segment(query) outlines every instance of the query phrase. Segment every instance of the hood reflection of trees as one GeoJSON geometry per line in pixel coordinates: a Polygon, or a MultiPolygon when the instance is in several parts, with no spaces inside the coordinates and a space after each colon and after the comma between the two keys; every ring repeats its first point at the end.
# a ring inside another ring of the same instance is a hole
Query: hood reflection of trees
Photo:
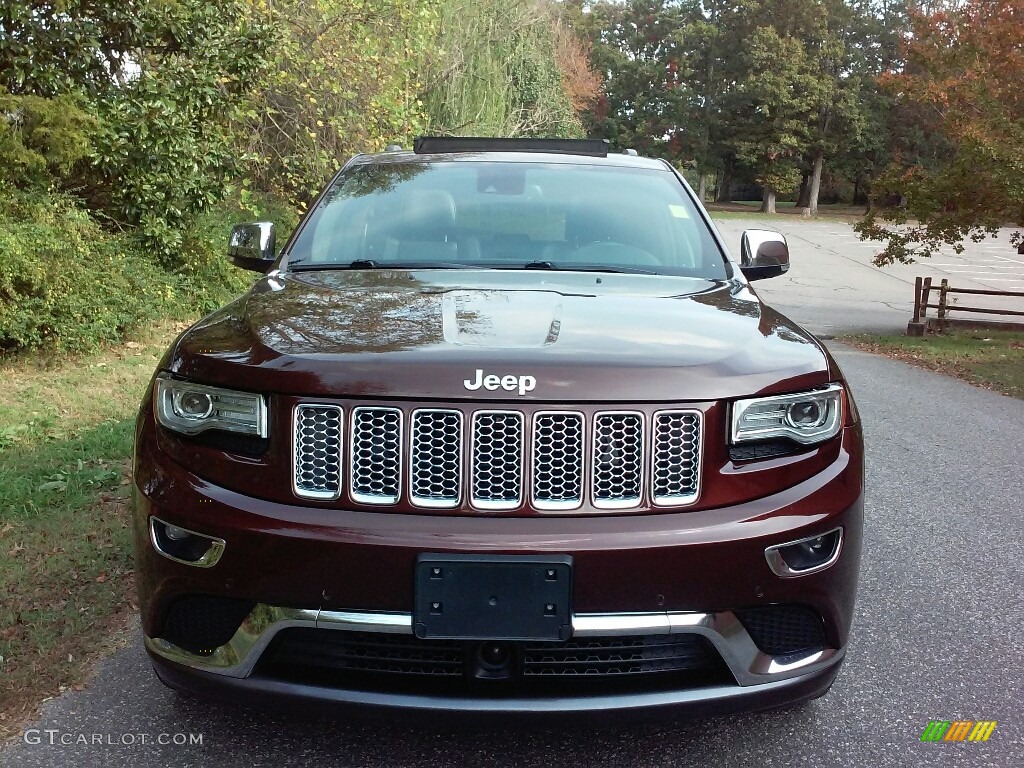
{"type": "MultiPolygon", "coordinates": [[[[292,277],[285,291],[266,296],[253,296],[248,307],[250,320],[264,343],[285,354],[299,354],[313,351],[330,354],[361,352],[392,352],[443,343],[442,305],[436,295],[421,292],[421,285],[407,272],[374,271],[370,272],[323,273],[316,276],[292,277]]],[[[461,323],[473,322],[478,318],[461,316],[461,323]]]]}

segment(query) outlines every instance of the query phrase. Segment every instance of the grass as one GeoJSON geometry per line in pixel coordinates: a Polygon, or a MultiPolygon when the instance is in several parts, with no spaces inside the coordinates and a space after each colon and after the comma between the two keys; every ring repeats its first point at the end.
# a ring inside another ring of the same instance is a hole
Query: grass
{"type": "MultiPolygon", "coordinates": [[[[803,218],[802,213],[796,210],[794,202],[776,202],[777,214],[769,214],[760,212],[761,201],[734,201],[727,203],[707,203],[707,208],[713,219],[758,219],[777,220],[781,217],[794,217],[803,218]]],[[[819,205],[817,214],[812,219],[838,220],[847,222],[862,219],[867,209],[863,206],[852,206],[844,204],[819,205]]]]}
{"type": "Polygon", "coordinates": [[[950,330],[941,334],[933,334],[922,337],[880,336],[861,334],[845,337],[844,341],[867,351],[884,354],[903,361],[960,378],[978,386],[997,391],[1009,396],[1024,399],[1024,333],[994,330],[950,330]]]}
{"type": "Polygon", "coordinates": [[[0,363],[5,396],[0,402],[0,698],[0,735],[10,731],[46,697],[82,684],[91,667],[134,611],[130,518],[130,459],[135,411],[161,354],[180,326],[164,324],[120,346],[74,359],[28,356],[0,363]]]}

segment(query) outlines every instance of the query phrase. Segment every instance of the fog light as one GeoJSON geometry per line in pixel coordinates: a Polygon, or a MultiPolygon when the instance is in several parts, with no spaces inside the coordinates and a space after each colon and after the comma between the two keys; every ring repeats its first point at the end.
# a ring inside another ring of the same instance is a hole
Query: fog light
{"type": "Polygon", "coordinates": [[[185,529],[172,525],[164,525],[164,532],[168,538],[174,541],[182,541],[186,539],[189,534],[185,529]]]}
{"type": "Polygon", "coordinates": [[[150,517],[151,542],[158,553],[172,560],[189,565],[200,567],[211,567],[217,563],[225,547],[224,540],[202,534],[167,523],[155,517],[150,517]]]}
{"type": "Polygon", "coordinates": [[[794,577],[819,572],[831,566],[838,560],[842,542],[842,528],[838,528],[823,534],[771,547],[765,550],[766,559],[773,572],[782,577],[794,577]]]}

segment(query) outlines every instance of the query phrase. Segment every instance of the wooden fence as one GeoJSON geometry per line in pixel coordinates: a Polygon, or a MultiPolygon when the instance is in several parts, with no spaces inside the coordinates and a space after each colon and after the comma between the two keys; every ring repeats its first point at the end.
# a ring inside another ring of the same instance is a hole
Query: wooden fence
{"type": "Polygon", "coordinates": [[[915,281],[915,299],[913,319],[908,326],[908,335],[923,335],[925,328],[933,318],[928,318],[928,309],[937,309],[936,323],[939,327],[950,321],[949,313],[954,311],[989,315],[1024,317],[1024,311],[990,307],[967,306],[949,299],[950,294],[995,297],[1011,297],[1024,298],[1024,292],[972,289],[960,289],[950,287],[947,279],[942,279],[938,286],[933,285],[932,277],[917,277],[915,281]],[[937,293],[937,301],[932,303],[932,292],[937,293]]]}

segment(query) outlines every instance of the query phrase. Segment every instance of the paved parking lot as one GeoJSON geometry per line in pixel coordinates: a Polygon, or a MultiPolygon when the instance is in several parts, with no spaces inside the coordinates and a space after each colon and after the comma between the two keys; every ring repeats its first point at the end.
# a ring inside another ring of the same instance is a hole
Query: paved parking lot
{"type": "MultiPolygon", "coordinates": [[[[757,290],[766,300],[819,335],[854,330],[903,333],[913,313],[915,277],[931,276],[935,285],[945,277],[953,287],[989,290],[1024,291],[1024,259],[1010,244],[1011,229],[1002,229],[998,238],[979,243],[966,242],[964,254],[956,255],[950,248],[916,264],[875,267],[872,260],[883,244],[861,241],[848,223],[830,220],[808,220],[783,216],[776,219],[721,219],[716,222],[734,255],[739,256],[741,231],[748,228],[776,229],[786,235],[791,250],[792,266],[787,275],[756,283],[757,290]]],[[[1024,311],[1024,298],[980,298],[964,296],[960,301],[965,305],[991,306],[1024,311]]],[[[954,316],[979,319],[986,316],[962,313],[954,316]]]]}

